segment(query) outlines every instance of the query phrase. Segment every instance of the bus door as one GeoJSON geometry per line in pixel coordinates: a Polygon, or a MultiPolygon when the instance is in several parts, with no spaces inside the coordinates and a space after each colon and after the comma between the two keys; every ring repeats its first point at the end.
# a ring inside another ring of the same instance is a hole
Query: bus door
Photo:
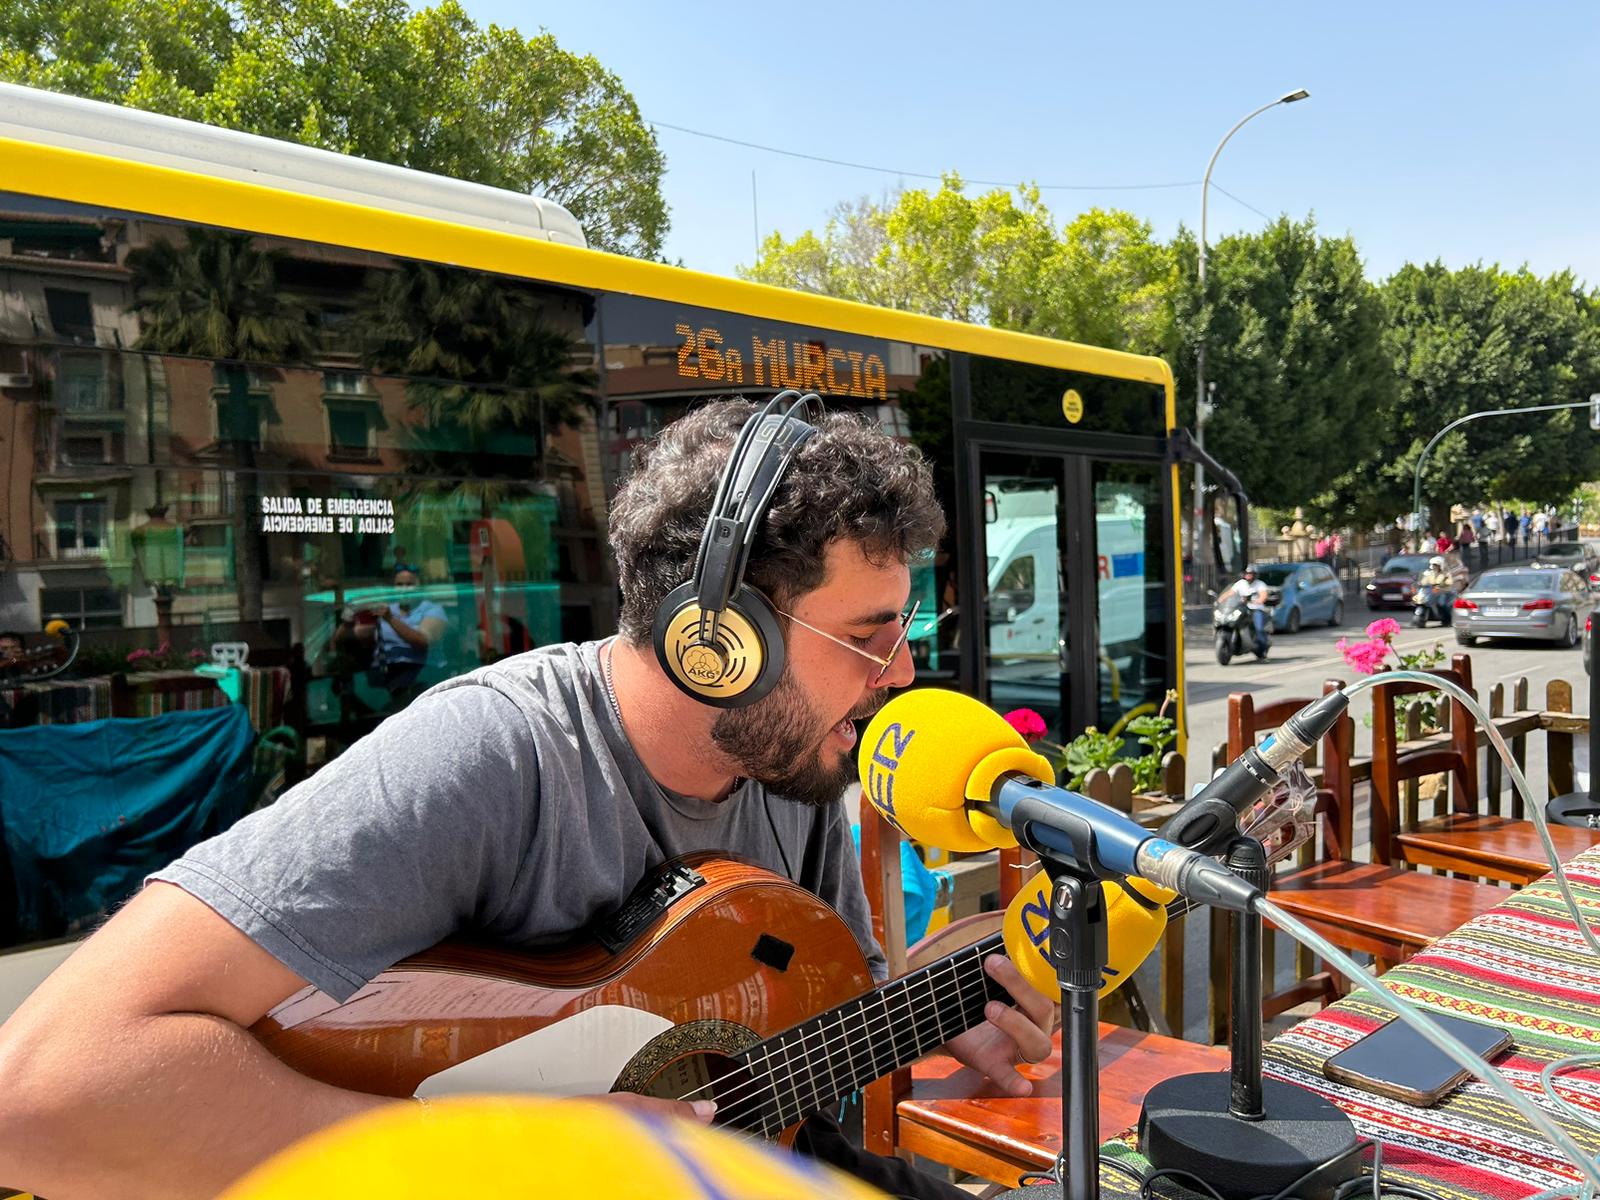
{"type": "Polygon", "coordinates": [[[1167,467],[1158,462],[1108,460],[1079,454],[983,448],[978,454],[977,563],[983,564],[978,646],[980,694],[997,709],[1032,708],[1045,720],[1048,740],[1065,742],[1090,725],[1109,732],[1137,713],[1158,711],[1167,690],[1177,686],[1172,640],[1173,596],[1171,530],[1165,527],[1167,467]]]}

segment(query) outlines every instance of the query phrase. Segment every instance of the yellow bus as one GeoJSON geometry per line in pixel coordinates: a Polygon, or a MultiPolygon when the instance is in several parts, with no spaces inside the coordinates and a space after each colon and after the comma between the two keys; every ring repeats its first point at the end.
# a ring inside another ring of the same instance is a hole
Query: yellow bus
{"type": "MultiPolygon", "coordinates": [[[[707,397],[808,389],[919,446],[931,462],[951,529],[942,550],[913,573],[923,615],[911,637],[920,679],[1043,716],[1053,741],[1117,723],[1183,685],[1173,379],[1164,361],[791,292],[594,251],[568,213],[540,199],[117,107],[0,84],[0,424],[8,457],[0,490],[0,629],[28,634],[61,617],[82,637],[74,670],[42,684],[0,683],[0,725],[7,733],[220,702],[195,663],[226,671],[256,733],[286,729],[290,779],[315,770],[429,683],[537,645],[602,636],[614,630],[619,599],[607,547],[607,506],[637,444],[707,397]],[[421,674],[397,688],[372,661],[371,641],[342,636],[384,604],[398,567],[410,569],[446,624],[421,674]]],[[[68,912],[32,928],[11,912],[11,942],[67,933],[88,914],[68,912]]]]}

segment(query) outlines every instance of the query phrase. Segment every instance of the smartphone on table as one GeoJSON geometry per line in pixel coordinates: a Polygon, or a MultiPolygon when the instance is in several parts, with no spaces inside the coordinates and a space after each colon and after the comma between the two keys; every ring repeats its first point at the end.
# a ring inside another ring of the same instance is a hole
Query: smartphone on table
{"type": "MultiPolygon", "coordinates": [[[[1402,1020],[1395,1018],[1324,1061],[1323,1074],[1330,1080],[1422,1107],[1433,1106],[1473,1076],[1402,1020]]],[[[1425,1013],[1485,1061],[1512,1047],[1512,1036],[1506,1029],[1429,1011],[1425,1013]]]]}

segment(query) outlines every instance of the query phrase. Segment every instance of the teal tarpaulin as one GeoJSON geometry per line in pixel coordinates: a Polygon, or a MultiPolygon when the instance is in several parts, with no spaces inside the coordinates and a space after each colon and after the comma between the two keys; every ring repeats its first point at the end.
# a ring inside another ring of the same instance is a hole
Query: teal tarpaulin
{"type": "Polygon", "coordinates": [[[222,708],[172,712],[146,719],[118,719],[0,731],[0,823],[8,869],[0,873],[10,894],[0,897],[0,923],[9,925],[7,940],[25,942],[64,935],[94,922],[136,891],[145,875],[163,866],[197,842],[231,826],[249,806],[254,733],[245,708],[229,704],[222,708]]]}

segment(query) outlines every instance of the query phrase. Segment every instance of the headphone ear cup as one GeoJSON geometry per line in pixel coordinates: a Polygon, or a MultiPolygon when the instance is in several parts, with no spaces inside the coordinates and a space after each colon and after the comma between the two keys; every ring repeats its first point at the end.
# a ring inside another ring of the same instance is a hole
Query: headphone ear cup
{"type": "Polygon", "coordinates": [[[698,602],[698,589],[692,581],[675,588],[659,606],[651,634],[658,661],[667,675],[684,694],[718,708],[736,708],[751,705],[771,692],[783,675],[785,656],[784,644],[777,618],[768,600],[755,588],[740,587],[720,615],[716,637],[710,643],[700,640],[701,612],[698,602]]]}

